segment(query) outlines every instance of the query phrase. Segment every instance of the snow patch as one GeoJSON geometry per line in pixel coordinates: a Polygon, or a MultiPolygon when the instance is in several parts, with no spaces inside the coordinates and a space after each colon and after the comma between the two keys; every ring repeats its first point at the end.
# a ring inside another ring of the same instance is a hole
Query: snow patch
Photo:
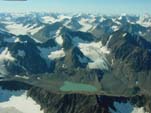
{"type": "Polygon", "coordinates": [[[55,40],[59,45],[62,45],[64,41],[63,42],[63,38],[60,34],[60,36],[57,36],[55,40]]]}
{"type": "Polygon", "coordinates": [[[73,40],[73,43],[75,46],[79,44],[80,43],[87,43],[87,41],[82,40],[82,39],[77,36],[78,37],[73,37],[72,42],[73,40]]]}
{"type": "Polygon", "coordinates": [[[101,42],[94,42],[90,43],[86,44],[88,43],[79,43],[79,45],[78,45],[83,54],[90,59],[92,60],[90,61],[93,61],[88,63],[88,67],[91,69],[99,69],[108,70],[108,62],[106,58],[106,54],[109,54],[110,52],[107,48],[103,46],[101,42]]]}
{"type": "Polygon", "coordinates": [[[6,25],[6,29],[11,33],[17,35],[27,35],[29,33],[33,35],[34,34],[44,27],[45,26],[36,27],[36,24],[30,27],[27,27],[30,25],[23,26],[23,24],[18,24],[14,22],[4,22],[6,25]]]}
{"type": "Polygon", "coordinates": [[[54,17],[50,16],[46,16],[42,17],[44,23],[55,23],[56,21],[56,19],[54,17]]]}
{"type": "Polygon", "coordinates": [[[40,56],[45,59],[46,62],[48,66],[49,66],[49,65],[51,61],[49,57],[48,57],[51,53],[51,52],[59,50],[58,49],[58,47],[50,47],[46,48],[38,47],[38,48],[40,51],[40,56]]]}
{"type": "Polygon", "coordinates": [[[14,42],[16,43],[21,42],[20,38],[16,38],[14,42]]]}
{"type": "Polygon", "coordinates": [[[113,22],[118,25],[121,25],[122,23],[118,21],[118,20],[114,18],[115,19],[112,19],[113,22]]]}
{"type": "Polygon", "coordinates": [[[53,60],[61,58],[65,56],[65,53],[63,49],[55,51],[54,51],[49,54],[48,57],[49,59],[53,60]]]}
{"type": "Polygon", "coordinates": [[[7,47],[0,53],[0,62],[3,61],[15,61],[15,60],[14,56],[13,58],[10,52],[7,47]]]}
{"type": "Polygon", "coordinates": [[[82,24],[82,28],[80,28],[80,31],[86,32],[92,28],[92,24],[89,24],[87,19],[82,18],[79,22],[80,24],[81,26],[82,24]]]}
{"type": "Polygon", "coordinates": [[[0,88],[0,94],[1,92],[0,101],[0,110],[4,111],[0,113],[44,113],[44,112],[40,110],[40,105],[37,104],[33,99],[29,97],[27,99],[27,91],[22,90],[18,91],[14,91],[4,90],[0,88]]]}
{"type": "Polygon", "coordinates": [[[114,32],[119,30],[119,26],[112,26],[112,29],[114,32]]]}
{"type": "Polygon", "coordinates": [[[141,25],[142,26],[147,27],[151,27],[151,16],[149,15],[144,15],[143,17],[142,15],[136,23],[141,25]]]}
{"type": "Polygon", "coordinates": [[[61,47],[63,43],[63,38],[60,34],[62,27],[58,29],[56,33],[56,34],[55,38],[56,36],[55,40],[61,47]]]}
{"type": "Polygon", "coordinates": [[[59,15],[57,21],[61,21],[65,19],[67,19],[71,20],[72,17],[62,14],[63,15],[59,15]]]}
{"type": "Polygon", "coordinates": [[[0,112],[3,113],[22,113],[22,112],[13,107],[9,107],[3,108],[0,107],[0,112]]]}
{"type": "Polygon", "coordinates": [[[20,78],[28,80],[29,78],[30,77],[26,76],[15,75],[16,78],[20,78]]]}
{"type": "Polygon", "coordinates": [[[113,35],[111,35],[106,43],[106,47],[108,47],[111,39],[112,39],[113,35]]]}
{"type": "Polygon", "coordinates": [[[125,33],[121,36],[125,37],[127,34],[128,33],[125,33]]]}
{"type": "Polygon", "coordinates": [[[0,74],[5,75],[8,73],[6,68],[5,61],[10,61],[11,62],[15,61],[15,60],[14,56],[13,58],[10,52],[9,50],[8,52],[8,48],[3,49],[5,50],[1,49],[0,50],[0,74]]]}
{"type": "Polygon", "coordinates": [[[7,31],[8,29],[10,33],[18,35],[22,34],[23,35],[27,34],[27,29],[22,26],[24,25],[20,24],[17,24],[13,22],[9,23],[6,27],[7,31]]]}
{"type": "Polygon", "coordinates": [[[44,28],[44,26],[40,26],[38,27],[29,29],[27,32],[28,32],[32,35],[33,35],[39,31],[43,28],[44,28]]]}

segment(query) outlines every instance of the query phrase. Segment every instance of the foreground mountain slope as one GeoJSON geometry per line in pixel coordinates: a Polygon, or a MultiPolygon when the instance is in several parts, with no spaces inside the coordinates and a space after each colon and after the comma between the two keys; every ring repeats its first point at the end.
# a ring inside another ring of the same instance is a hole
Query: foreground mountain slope
{"type": "Polygon", "coordinates": [[[29,90],[28,95],[29,95],[41,105],[44,110],[45,113],[119,113],[117,112],[126,113],[149,113],[144,111],[146,110],[144,109],[148,110],[149,105],[148,103],[150,99],[148,101],[147,98],[149,97],[139,96],[129,98],[123,97],[112,97],[102,96],[88,95],[72,94],[66,95],[58,94],[54,94],[48,91],[46,91],[42,89],[37,88],[33,88],[29,90]],[[145,108],[141,106],[146,106],[146,108],[145,108]],[[38,96],[37,94],[38,92],[38,96]],[[42,97],[44,98],[41,98],[42,97]]]}

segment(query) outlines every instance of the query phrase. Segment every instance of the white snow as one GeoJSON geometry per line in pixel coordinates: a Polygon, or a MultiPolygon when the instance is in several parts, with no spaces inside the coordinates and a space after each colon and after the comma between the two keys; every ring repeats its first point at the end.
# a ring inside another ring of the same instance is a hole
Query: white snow
{"type": "Polygon", "coordinates": [[[52,60],[48,57],[51,53],[52,52],[59,50],[58,49],[58,47],[50,47],[46,48],[38,47],[38,48],[40,51],[40,56],[45,59],[46,62],[48,66],[49,66],[49,65],[51,61],[52,60]]]}
{"type": "MultiPolygon", "coordinates": [[[[27,41],[21,41],[19,37],[18,37],[12,36],[14,37],[5,38],[4,40],[5,42],[14,43],[14,42],[17,43],[18,42],[23,43],[27,43],[27,41]]],[[[34,38],[34,40],[35,40],[35,39],[34,38]]]]}
{"type": "Polygon", "coordinates": [[[62,15],[58,15],[58,17],[56,18],[52,16],[46,16],[42,17],[43,22],[46,23],[52,23],[50,24],[57,22],[59,22],[65,19],[71,19],[71,17],[63,14],[62,15]]]}
{"type": "Polygon", "coordinates": [[[14,56],[13,58],[10,52],[7,47],[3,50],[1,51],[0,52],[0,62],[3,61],[15,61],[15,60],[14,56]]]}
{"type": "Polygon", "coordinates": [[[15,75],[16,78],[20,78],[28,80],[29,78],[30,77],[26,76],[15,75]]]}
{"type": "Polygon", "coordinates": [[[21,42],[20,38],[16,38],[14,42],[17,43],[17,42],[21,42]]]}
{"type": "Polygon", "coordinates": [[[82,18],[79,22],[80,24],[81,26],[82,24],[82,29],[81,27],[80,31],[86,32],[92,28],[92,24],[89,24],[87,19],[82,18]]]}
{"type": "Polygon", "coordinates": [[[147,113],[149,112],[145,112],[143,107],[141,107],[139,108],[134,106],[129,103],[130,102],[124,103],[114,102],[114,106],[116,109],[116,111],[112,110],[114,109],[109,108],[110,112],[113,113],[147,113]]]}
{"type": "Polygon", "coordinates": [[[42,17],[44,23],[55,23],[56,21],[56,19],[54,17],[50,16],[46,16],[42,17]]]}
{"type": "Polygon", "coordinates": [[[106,58],[106,54],[108,54],[111,52],[104,46],[103,46],[101,42],[94,42],[90,43],[79,43],[79,45],[78,45],[82,53],[87,57],[93,61],[88,63],[88,67],[91,69],[99,69],[108,70],[108,62],[106,58]]]}
{"type": "Polygon", "coordinates": [[[45,26],[42,26],[36,27],[36,24],[32,25],[34,26],[28,27],[30,25],[23,26],[23,24],[19,24],[14,22],[7,21],[9,22],[5,21],[7,22],[2,22],[6,24],[6,29],[11,33],[17,35],[25,35],[29,33],[33,35],[34,34],[44,27],[45,26]]]}
{"type": "Polygon", "coordinates": [[[138,21],[136,23],[141,25],[142,26],[147,27],[151,27],[151,19],[150,15],[146,14],[142,16],[141,15],[138,21]]]}
{"type": "Polygon", "coordinates": [[[43,26],[39,26],[41,27],[32,28],[27,31],[28,34],[28,32],[33,35],[34,34],[41,30],[41,29],[45,27],[43,26]]]}
{"type": "Polygon", "coordinates": [[[119,26],[114,26],[116,25],[112,26],[112,29],[114,32],[119,30],[119,26]]]}
{"type": "Polygon", "coordinates": [[[124,33],[123,36],[124,37],[128,34],[126,33],[124,33]]]}
{"type": "Polygon", "coordinates": [[[41,80],[41,78],[39,77],[37,77],[37,80],[41,80]]]}
{"type": "Polygon", "coordinates": [[[122,13],[118,19],[118,20],[122,20],[123,18],[127,17],[127,14],[126,13],[122,13]]]}
{"type": "Polygon", "coordinates": [[[62,27],[60,28],[56,31],[56,35],[55,38],[56,36],[55,40],[61,47],[63,43],[63,38],[60,34],[62,27]]]}
{"type": "Polygon", "coordinates": [[[60,45],[62,45],[64,41],[63,42],[63,37],[60,35],[56,37],[55,41],[60,45]]]}
{"type": "Polygon", "coordinates": [[[112,39],[113,35],[110,35],[110,36],[107,42],[106,41],[106,46],[107,48],[111,39],[112,39]]]}
{"type": "Polygon", "coordinates": [[[106,20],[106,19],[103,15],[100,20],[100,22],[102,22],[106,20]]]}
{"type": "Polygon", "coordinates": [[[0,107],[0,112],[3,113],[22,113],[22,112],[13,107],[9,107],[3,108],[0,107]]]}
{"type": "Polygon", "coordinates": [[[55,51],[59,48],[55,47],[51,48],[51,47],[46,48],[38,47],[38,49],[39,49],[41,53],[40,52],[41,57],[46,58],[44,59],[48,59],[48,55],[53,51],[55,51]]]}
{"type": "Polygon", "coordinates": [[[65,54],[64,49],[59,50],[55,51],[54,51],[49,54],[48,57],[48,58],[52,60],[61,58],[65,56],[65,54]]]}
{"type": "Polygon", "coordinates": [[[13,58],[10,52],[9,50],[8,52],[8,48],[3,49],[5,48],[1,48],[0,51],[0,74],[4,75],[7,74],[7,70],[5,66],[5,61],[10,61],[11,62],[15,61],[15,60],[14,56],[13,58]]]}
{"type": "Polygon", "coordinates": [[[87,43],[87,41],[82,40],[82,39],[77,36],[78,37],[73,37],[72,40],[74,45],[76,46],[80,43],[87,43]]]}
{"type": "Polygon", "coordinates": [[[63,15],[59,15],[57,21],[61,21],[65,19],[67,19],[71,20],[72,17],[62,14],[63,15]]]}
{"type": "Polygon", "coordinates": [[[140,30],[139,33],[139,35],[143,36],[143,34],[140,30]]]}
{"type": "Polygon", "coordinates": [[[22,34],[23,35],[27,34],[27,28],[24,28],[22,24],[17,24],[13,22],[9,23],[6,27],[6,29],[8,29],[10,33],[18,35],[22,34]]]}
{"type": "Polygon", "coordinates": [[[23,12],[13,12],[12,11],[11,16],[16,18],[20,17],[24,17],[30,13],[25,12],[27,13],[23,12]]]}
{"type": "Polygon", "coordinates": [[[21,50],[18,50],[18,55],[21,57],[25,57],[26,54],[25,51],[21,50]]]}
{"type": "Polygon", "coordinates": [[[118,25],[122,25],[121,24],[116,18],[113,18],[112,21],[118,25]]]}
{"type": "Polygon", "coordinates": [[[1,92],[0,101],[0,110],[2,110],[1,113],[45,113],[41,110],[40,109],[40,105],[38,105],[32,98],[25,96],[27,95],[27,91],[22,90],[18,91],[16,91],[2,90],[0,87],[0,94],[1,92]]]}
{"type": "Polygon", "coordinates": [[[65,53],[63,49],[64,48],[60,49],[57,47],[50,48],[52,47],[44,48],[38,47],[38,49],[42,52],[40,54],[42,58],[44,58],[48,66],[49,66],[49,65],[51,61],[52,60],[61,58],[65,56],[65,53]]]}
{"type": "Polygon", "coordinates": [[[140,20],[138,21],[137,22],[137,23],[145,27],[151,27],[151,20],[146,22],[145,22],[141,20],[140,20]]]}

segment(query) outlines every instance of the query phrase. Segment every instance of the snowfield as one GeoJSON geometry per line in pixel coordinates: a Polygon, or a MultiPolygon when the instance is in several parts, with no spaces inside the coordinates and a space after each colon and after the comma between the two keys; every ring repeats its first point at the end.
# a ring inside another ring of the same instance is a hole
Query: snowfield
{"type": "Polygon", "coordinates": [[[62,27],[60,28],[56,31],[55,41],[61,46],[62,46],[64,41],[63,42],[63,38],[60,34],[62,27]]]}
{"type": "Polygon", "coordinates": [[[6,68],[5,65],[5,61],[14,62],[15,60],[15,58],[13,57],[8,49],[9,48],[1,48],[0,51],[0,72],[2,75],[6,75],[8,73],[6,68]]]}
{"type": "Polygon", "coordinates": [[[43,25],[39,27],[35,27],[38,26],[36,24],[30,27],[27,26],[29,25],[24,26],[23,24],[19,24],[14,22],[8,21],[9,22],[5,21],[7,22],[1,22],[5,24],[6,24],[6,29],[11,33],[17,35],[27,35],[29,33],[33,35],[34,34],[40,30],[44,27],[43,25]]]}
{"type": "Polygon", "coordinates": [[[9,48],[5,48],[1,53],[1,49],[0,52],[0,61],[8,60],[9,61],[14,61],[15,60],[14,56],[13,58],[9,50],[7,49],[9,48]]]}
{"type": "Polygon", "coordinates": [[[46,16],[42,17],[43,22],[46,23],[51,23],[51,24],[56,22],[60,22],[64,20],[65,19],[71,19],[71,17],[70,16],[62,15],[58,15],[56,18],[52,16],[46,16]]]}
{"type": "Polygon", "coordinates": [[[50,16],[46,16],[42,17],[44,23],[55,23],[56,21],[56,19],[54,17],[50,16]]]}
{"type": "Polygon", "coordinates": [[[52,60],[61,58],[65,56],[65,53],[63,49],[55,51],[54,51],[49,54],[48,57],[48,58],[52,60]]]}
{"type": "Polygon", "coordinates": [[[90,43],[79,43],[78,47],[79,47],[83,54],[87,57],[93,61],[88,63],[88,67],[91,69],[99,69],[108,70],[108,62],[106,58],[106,54],[108,54],[111,52],[106,48],[108,47],[103,46],[101,42],[94,42],[90,43]]]}
{"type": "Polygon", "coordinates": [[[38,105],[32,98],[25,96],[27,95],[27,91],[22,90],[18,91],[14,91],[4,90],[1,88],[0,89],[0,95],[1,93],[0,100],[0,113],[45,113],[41,110],[40,109],[40,105],[38,105]]]}
{"type": "Polygon", "coordinates": [[[93,27],[92,23],[87,23],[90,21],[87,19],[82,19],[78,22],[82,25],[82,29],[81,27],[80,31],[86,32],[92,28],[93,27]]]}
{"type": "Polygon", "coordinates": [[[13,107],[1,108],[0,106],[0,112],[3,113],[24,113],[20,111],[13,107]]]}

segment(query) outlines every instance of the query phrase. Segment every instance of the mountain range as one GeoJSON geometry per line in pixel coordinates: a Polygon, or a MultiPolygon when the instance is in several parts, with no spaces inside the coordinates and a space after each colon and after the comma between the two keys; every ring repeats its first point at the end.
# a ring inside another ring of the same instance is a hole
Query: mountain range
{"type": "MultiPolygon", "coordinates": [[[[147,101],[146,97],[150,99],[151,91],[150,85],[151,79],[151,16],[149,15],[142,16],[128,15],[124,14],[119,16],[113,16],[85,14],[77,14],[73,15],[69,14],[51,13],[0,13],[0,79],[1,83],[14,81],[21,82],[20,84],[27,84],[31,86],[28,89],[28,94],[40,104],[44,110],[45,113],[89,113],[88,110],[92,113],[119,113],[117,112],[125,113],[145,113],[150,112],[151,108],[150,106],[151,100],[147,101]],[[83,109],[77,104],[81,102],[81,106],[86,105],[82,102],[89,102],[86,106],[90,106],[90,110],[83,109]],[[127,106],[130,110],[126,112],[120,111],[122,106],[127,106]],[[142,100],[148,102],[140,103],[140,106],[135,106],[142,100]],[[94,101],[97,100],[98,105],[94,105],[94,101]],[[137,102],[131,103],[135,98],[137,102]],[[43,96],[43,100],[39,99],[43,96]],[[104,102],[100,102],[102,98],[104,102]],[[123,102],[123,105],[119,104],[123,102]],[[75,108],[76,104],[78,108],[75,108]],[[47,98],[52,98],[52,100],[47,98]],[[55,104],[53,104],[54,100],[55,104]]],[[[8,86],[6,83],[4,86],[8,86]]]]}

